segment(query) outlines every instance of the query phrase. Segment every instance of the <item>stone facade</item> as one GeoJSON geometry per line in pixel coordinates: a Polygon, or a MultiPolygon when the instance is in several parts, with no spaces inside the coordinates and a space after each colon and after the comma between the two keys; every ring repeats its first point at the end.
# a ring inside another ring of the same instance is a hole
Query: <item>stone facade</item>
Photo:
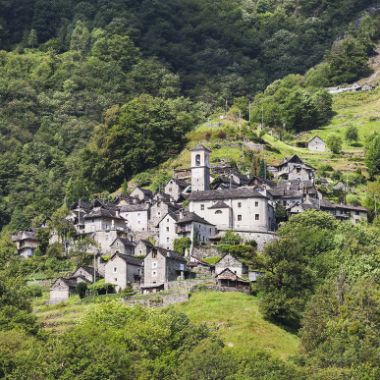
{"type": "Polygon", "coordinates": [[[148,231],[149,219],[149,213],[150,205],[145,203],[141,204],[135,204],[123,206],[121,208],[120,215],[125,219],[127,228],[133,231],[140,232],[144,231],[148,231]]]}
{"type": "Polygon", "coordinates": [[[210,186],[210,168],[209,159],[210,151],[202,145],[200,145],[195,148],[191,150],[191,184],[192,192],[209,190],[210,186]]]}
{"type": "Polygon", "coordinates": [[[118,252],[122,254],[129,255],[134,255],[135,246],[134,245],[130,240],[125,238],[119,237],[118,237],[111,243],[110,247],[110,251],[112,255],[118,252]]]}
{"type": "Polygon", "coordinates": [[[125,289],[129,284],[136,283],[140,282],[143,270],[143,265],[142,261],[130,256],[117,253],[118,254],[114,254],[105,267],[105,282],[115,285],[115,289],[118,291],[125,289]]]}
{"type": "Polygon", "coordinates": [[[309,151],[316,152],[325,152],[326,150],[326,143],[318,136],[314,136],[308,143],[308,147],[309,151]]]}
{"type": "Polygon", "coordinates": [[[248,274],[248,267],[246,266],[241,262],[230,254],[226,254],[220,261],[215,264],[215,275],[219,275],[221,273],[226,269],[230,269],[233,273],[240,277],[243,276],[247,276],[248,274]]]}
{"type": "Polygon", "coordinates": [[[195,213],[217,227],[218,230],[226,230],[231,229],[243,232],[266,232],[274,230],[274,209],[269,203],[267,197],[262,195],[252,188],[240,188],[229,190],[192,193],[190,197],[190,211],[195,213]],[[223,201],[223,207],[218,201],[223,201]]]}
{"type": "Polygon", "coordinates": [[[177,280],[179,278],[184,278],[187,271],[186,260],[174,252],[160,248],[155,248],[144,258],[144,288],[155,287],[162,285],[168,282],[177,280]]]}

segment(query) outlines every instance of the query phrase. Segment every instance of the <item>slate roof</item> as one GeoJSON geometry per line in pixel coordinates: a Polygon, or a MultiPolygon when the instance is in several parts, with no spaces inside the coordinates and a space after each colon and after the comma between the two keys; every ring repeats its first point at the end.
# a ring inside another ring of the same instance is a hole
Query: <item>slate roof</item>
{"type": "Polygon", "coordinates": [[[124,246],[126,247],[130,246],[128,247],[133,247],[136,245],[128,239],[127,238],[117,237],[111,244],[110,246],[114,246],[113,245],[117,240],[121,241],[124,246]]]}
{"type": "Polygon", "coordinates": [[[217,275],[216,274],[216,279],[223,280],[229,280],[241,282],[246,283],[250,282],[240,277],[228,268],[225,268],[224,270],[217,275]]]}
{"type": "Polygon", "coordinates": [[[224,201],[220,200],[218,201],[213,205],[208,208],[209,209],[216,209],[229,208],[231,207],[227,205],[224,201]]]}
{"type": "Polygon", "coordinates": [[[97,207],[89,212],[88,214],[83,217],[86,219],[98,218],[103,217],[101,218],[115,219],[124,220],[124,219],[116,215],[116,212],[113,210],[97,207]]]}
{"type": "Polygon", "coordinates": [[[261,198],[268,198],[255,190],[254,188],[242,187],[240,188],[234,189],[201,191],[193,192],[190,194],[189,201],[207,201],[231,199],[238,199],[261,198]]]}
{"type": "Polygon", "coordinates": [[[165,249],[164,248],[156,247],[157,251],[161,254],[168,259],[179,261],[184,262],[182,263],[187,263],[187,261],[185,258],[174,251],[165,249]]]}
{"type": "Polygon", "coordinates": [[[209,149],[202,144],[197,145],[195,148],[191,149],[191,151],[205,151],[203,150],[210,152],[212,152],[209,149]]]}
{"type": "Polygon", "coordinates": [[[120,211],[123,212],[131,212],[146,211],[149,209],[149,205],[147,204],[132,204],[128,205],[125,205],[120,207],[120,211]]]}
{"type": "Polygon", "coordinates": [[[188,212],[190,213],[186,213],[182,218],[180,218],[177,222],[178,225],[182,224],[186,224],[194,222],[207,225],[213,226],[214,225],[210,223],[200,216],[193,212],[188,212]]]}
{"type": "Polygon", "coordinates": [[[111,257],[111,261],[116,255],[122,259],[128,264],[136,266],[142,266],[143,264],[143,260],[137,258],[130,255],[127,255],[117,252],[111,257]]]}

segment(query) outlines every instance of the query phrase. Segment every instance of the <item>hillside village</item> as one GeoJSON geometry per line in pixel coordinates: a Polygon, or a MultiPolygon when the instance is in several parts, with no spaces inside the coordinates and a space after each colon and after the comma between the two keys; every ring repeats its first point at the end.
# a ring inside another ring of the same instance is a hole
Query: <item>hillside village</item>
{"type": "MultiPolygon", "coordinates": [[[[55,279],[51,286],[50,303],[62,302],[77,291],[79,283],[91,284],[102,278],[117,292],[132,288],[145,294],[167,289],[170,282],[194,278],[201,273],[209,273],[219,288],[229,288],[249,291],[249,282],[256,280],[260,273],[248,270],[247,266],[227,252],[213,266],[206,261],[209,256],[218,256],[218,244],[227,231],[231,231],[239,236],[242,241],[255,246],[260,252],[267,243],[276,239],[276,231],[281,220],[279,214],[290,216],[312,209],[326,211],[339,220],[347,220],[355,224],[367,220],[368,212],[364,207],[332,203],[323,197],[316,184],[316,170],[296,155],[284,159],[279,165],[267,167],[266,171],[271,179],[254,176],[250,177],[239,172],[237,168],[228,164],[210,165],[210,149],[201,144],[192,149],[190,167],[177,170],[160,193],[155,193],[137,186],[129,195],[121,195],[113,202],[97,199],[92,202],[79,200],[70,207],[70,212],[65,219],[74,232],[63,239],[56,230],[51,233],[49,244],[63,243],[69,256],[71,250],[78,241],[89,239],[86,249],[93,257],[93,266],[80,266],[72,275],[55,279]],[[183,243],[183,252],[175,252],[176,245],[179,241],[183,243]]],[[[18,254],[26,259],[32,256],[39,243],[36,229],[16,232],[11,238],[17,247],[18,254]]],[[[309,149],[324,150],[323,140],[317,137],[311,141],[309,149]]]]}

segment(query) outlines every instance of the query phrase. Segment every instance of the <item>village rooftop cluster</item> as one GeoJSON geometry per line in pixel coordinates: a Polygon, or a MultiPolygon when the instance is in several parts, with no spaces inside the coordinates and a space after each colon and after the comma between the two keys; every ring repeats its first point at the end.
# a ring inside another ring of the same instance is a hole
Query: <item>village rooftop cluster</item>
{"type": "MultiPolygon", "coordinates": [[[[161,193],[154,194],[148,190],[137,187],[127,196],[120,196],[114,203],[98,200],[91,202],[80,200],[73,205],[67,218],[75,229],[75,233],[71,240],[63,242],[69,252],[76,240],[88,237],[97,243],[89,248],[94,257],[94,267],[80,267],[68,278],[58,278],[53,284],[51,290],[51,302],[59,302],[67,298],[79,282],[91,283],[102,277],[118,291],[132,286],[144,293],[155,292],[166,289],[169,282],[195,277],[194,267],[211,269],[217,285],[244,288],[257,278],[255,273],[250,274],[243,264],[228,254],[212,267],[208,266],[203,259],[215,251],[219,241],[228,230],[240,235],[242,241],[255,242],[259,250],[276,238],[276,208],[280,205],[290,215],[313,209],[329,212],[340,220],[349,220],[356,223],[367,219],[368,211],[362,207],[331,203],[325,199],[315,185],[315,169],[296,155],[285,159],[277,166],[267,167],[273,179],[246,176],[230,165],[224,164],[210,167],[210,150],[202,144],[191,150],[191,168],[176,171],[161,193]],[[175,241],[183,238],[190,243],[183,254],[174,251],[175,241]],[[107,255],[108,261],[102,260],[107,255]]],[[[20,232],[12,236],[19,254],[26,258],[32,256],[39,243],[34,229],[20,232]]],[[[52,233],[50,243],[60,241],[58,234],[52,233]]],[[[312,143],[317,145],[313,149],[321,149],[316,138],[312,143]]]]}

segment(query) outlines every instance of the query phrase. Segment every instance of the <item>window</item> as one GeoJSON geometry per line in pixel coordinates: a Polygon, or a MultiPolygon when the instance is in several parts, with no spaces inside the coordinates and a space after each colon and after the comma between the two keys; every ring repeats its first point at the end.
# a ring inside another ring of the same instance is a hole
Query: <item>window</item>
{"type": "Polygon", "coordinates": [[[114,281],[117,282],[119,280],[116,278],[114,278],[114,281]]]}
{"type": "Polygon", "coordinates": [[[166,221],[169,222],[169,218],[168,217],[166,221]]]}
{"type": "Polygon", "coordinates": [[[169,232],[169,227],[166,227],[166,231],[169,232]]]}
{"type": "Polygon", "coordinates": [[[152,277],[157,277],[157,271],[153,270],[155,271],[152,271],[152,277]]]}
{"type": "Polygon", "coordinates": [[[168,236],[166,240],[167,240],[167,241],[168,243],[170,239],[169,238],[168,236]]]}
{"type": "Polygon", "coordinates": [[[153,251],[152,254],[152,258],[156,258],[157,256],[157,251],[153,251]]]}
{"type": "Polygon", "coordinates": [[[203,211],[205,209],[205,205],[203,204],[201,204],[200,209],[203,211]]]}
{"type": "Polygon", "coordinates": [[[255,214],[255,219],[257,222],[260,218],[259,214],[255,214]]]}
{"type": "Polygon", "coordinates": [[[237,218],[238,221],[242,221],[242,215],[238,215],[237,218]]]}
{"type": "Polygon", "coordinates": [[[198,154],[197,153],[195,160],[196,166],[200,166],[201,164],[201,156],[198,154]]]}
{"type": "Polygon", "coordinates": [[[114,273],[118,272],[117,271],[117,267],[114,267],[113,270],[114,273]]]}
{"type": "Polygon", "coordinates": [[[152,268],[154,268],[152,269],[157,268],[158,264],[156,261],[153,261],[152,264],[152,268]]]}
{"type": "Polygon", "coordinates": [[[255,201],[255,207],[258,207],[259,206],[259,202],[257,201],[255,201]]]}
{"type": "Polygon", "coordinates": [[[242,207],[242,203],[240,202],[238,202],[238,207],[241,208],[242,207]]]}
{"type": "Polygon", "coordinates": [[[222,211],[221,210],[217,210],[216,209],[215,214],[222,214],[222,211]]]}

